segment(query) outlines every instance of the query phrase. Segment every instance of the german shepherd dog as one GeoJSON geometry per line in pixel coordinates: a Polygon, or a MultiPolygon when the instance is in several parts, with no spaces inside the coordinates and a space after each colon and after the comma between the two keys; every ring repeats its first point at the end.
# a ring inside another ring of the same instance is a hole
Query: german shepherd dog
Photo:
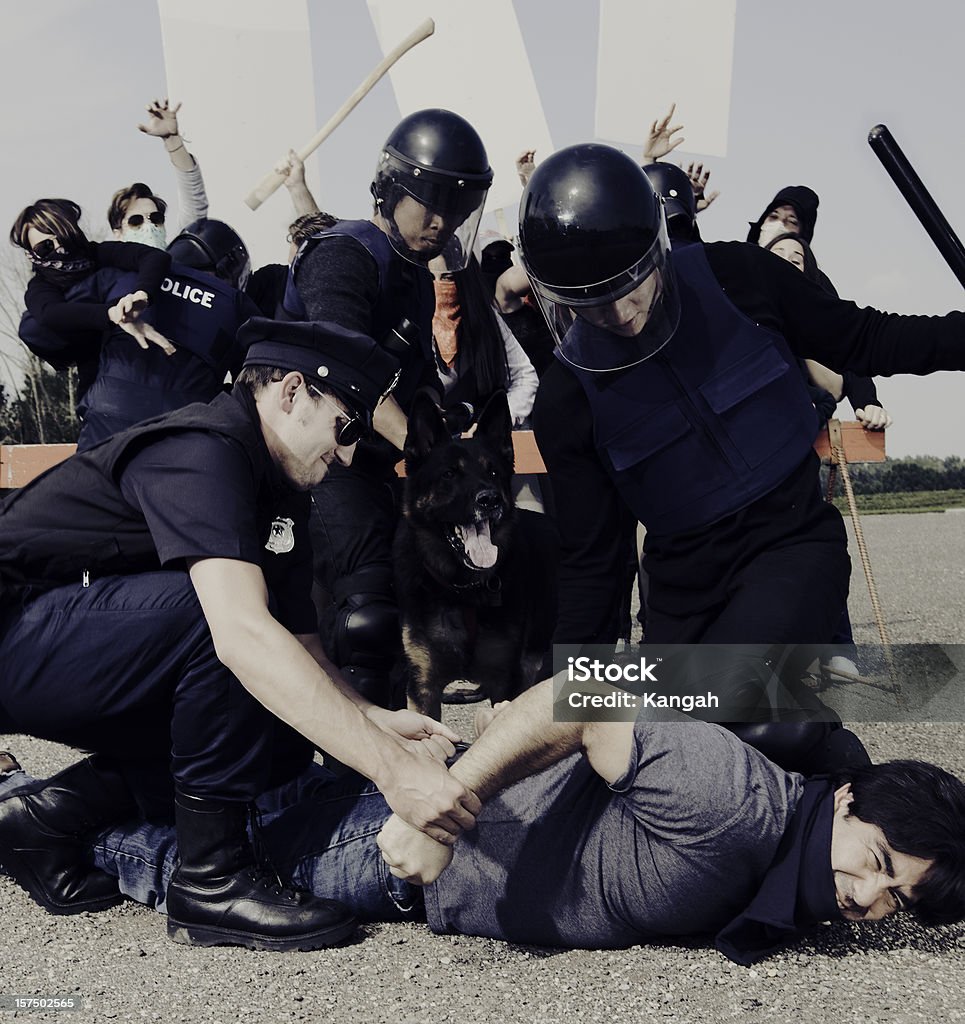
{"type": "Polygon", "coordinates": [[[401,519],[394,543],[395,587],[400,610],[404,650],[409,667],[408,705],[438,719],[443,689],[454,680],[472,680],[493,703],[513,697],[534,683],[555,623],[555,549],[541,514],[515,510],[511,493],[514,459],[511,419],[505,393],[500,391],[485,405],[472,438],[452,438],[438,407],[428,393],[417,394],[411,409],[405,451],[406,476],[401,519]]]}

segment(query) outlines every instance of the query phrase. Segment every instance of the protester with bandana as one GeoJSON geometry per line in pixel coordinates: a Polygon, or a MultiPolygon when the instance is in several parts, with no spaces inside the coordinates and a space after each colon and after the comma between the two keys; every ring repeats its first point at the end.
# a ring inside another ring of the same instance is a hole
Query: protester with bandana
{"type": "Polygon", "coordinates": [[[168,253],[140,245],[128,246],[110,242],[90,242],[80,227],[81,207],[67,199],[43,198],[23,209],[10,231],[10,242],[25,251],[34,271],[25,293],[26,310],[51,337],[35,344],[33,333],[20,335],[31,350],[59,370],[76,363],[81,369],[81,391],[89,384],[96,367],[97,352],[101,333],[114,325],[132,336],[143,348],[152,343],[169,352],[174,348],[151,324],[137,318],[156,296],[171,265],[168,253]],[[107,267],[138,273],[132,291],[110,303],[66,301],[66,292],[99,270],[107,267]]]}
{"type": "Polygon", "coordinates": [[[443,268],[437,271],[432,261],[429,268],[434,274],[435,308],[432,324],[433,347],[437,368],[445,393],[443,405],[450,426],[461,431],[468,430],[495,390],[506,390],[514,428],[522,426],[530,414],[538,385],[538,377],[528,357],[488,300],[479,265],[475,257],[470,257],[465,269],[452,273],[443,268]]]}

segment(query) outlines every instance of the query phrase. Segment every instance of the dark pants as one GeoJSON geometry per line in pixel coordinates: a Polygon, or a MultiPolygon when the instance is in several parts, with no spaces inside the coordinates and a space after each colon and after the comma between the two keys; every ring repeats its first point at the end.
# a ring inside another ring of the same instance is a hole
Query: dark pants
{"type": "Polygon", "coordinates": [[[311,532],[321,639],[327,652],[340,668],[358,668],[362,676],[382,679],[387,690],[392,667],[401,650],[401,637],[392,574],[392,544],[400,513],[401,481],[392,473],[377,473],[333,465],[322,483],[312,490],[311,532]]]}
{"type": "MultiPolygon", "coordinates": [[[[16,731],[102,754],[118,762],[145,809],[155,816],[163,815],[170,800],[170,775],[186,793],[225,800],[249,800],[261,793],[272,780],[272,751],[281,733],[295,734],[272,717],[217,659],[208,627],[188,575],[182,572],[159,572],[95,580],[88,588],[72,584],[43,593],[0,615],[0,716],[16,731]]],[[[298,738],[299,757],[282,774],[304,767],[311,754],[298,738]]],[[[292,757],[292,744],[283,744],[286,757],[292,757]]]]}
{"type": "Polygon", "coordinates": [[[648,609],[647,642],[654,643],[826,644],[830,641],[846,608],[850,575],[850,560],[841,544],[813,540],[761,552],[734,576],[724,601],[710,608],[684,616],[673,616],[654,610],[659,603],[655,582],[651,579],[651,604],[648,609]]]}

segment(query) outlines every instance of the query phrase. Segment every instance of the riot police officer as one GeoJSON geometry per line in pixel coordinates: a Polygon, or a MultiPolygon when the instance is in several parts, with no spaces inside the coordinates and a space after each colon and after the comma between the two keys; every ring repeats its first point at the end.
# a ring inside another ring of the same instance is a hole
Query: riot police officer
{"type": "MultiPolygon", "coordinates": [[[[111,328],[96,347],[96,366],[89,374],[91,381],[78,398],[78,412],[83,422],[77,445],[83,451],[114,433],[146,419],[195,402],[207,402],[223,389],[226,375],[239,371],[244,353],[237,341],[238,328],[259,310],[242,292],[251,267],[247,249],[235,231],[222,221],[206,219],[191,224],[167,247],[173,262],[144,318],[175,344],[173,354],[155,345],[140,349],[120,327],[111,328]]],[[[79,302],[111,302],[131,290],[133,274],[108,267],[98,272],[68,292],[67,299],[79,302]]],[[[27,314],[21,326],[28,343],[42,347],[47,333],[27,314]]],[[[73,337],[77,360],[90,358],[91,346],[86,334],[73,337]]],[[[61,343],[61,362],[70,361],[61,343]]]]}
{"type": "Polygon", "coordinates": [[[965,367],[964,313],[935,318],[886,315],[830,296],[788,265],[745,243],[692,244],[671,252],[661,203],[641,167],[611,147],[587,144],[563,149],[538,166],[520,202],[520,243],[526,271],[557,343],[557,360],[542,378],[533,416],[537,437],[556,494],[562,546],[557,643],[613,642],[619,637],[620,575],[629,518],[647,525],[644,564],[650,577],[647,640],[666,643],[828,643],[846,604],[850,571],[844,526],[837,509],[821,500],[815,452],[816,414],[796,365],[798,355],[870,373],[922,373],[965,367]]]}
{"type": "Polygon", "coordinates": [[[322,635],[328,650],[348,678],[370,699],[386,705],[401,698],[391,696],[390,672],[400,647],[398,616],[392,591],[391,544],[398,513],[398,482],[393,471],[405,442],[407,409],[416,391],[426,386],[442,393],[432,354],[431,325],[435,295],[427,263],[438,256],[451,272],[465,267],[493,176],[482,140],[467,121],[448,110],[430,109],[410,114],[394,128],[380,151],[371,190],[375,205],[371,221],[343,221],[305,243],[293,262],[284,307],[292,318],[334,321],[374,337],[397,361],[401,377],[392,397],[377,411],[373,425],[380,438],[362,443],[351,467],[336,467],[313,493],[312,533],[321,598],[322,635]]]}

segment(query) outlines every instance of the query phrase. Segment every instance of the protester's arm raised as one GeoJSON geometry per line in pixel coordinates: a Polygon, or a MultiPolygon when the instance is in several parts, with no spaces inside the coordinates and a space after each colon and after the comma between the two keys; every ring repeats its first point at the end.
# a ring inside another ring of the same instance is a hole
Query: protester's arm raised
{"type": "Polygon", "coordinates": [[[266,708],[330,754],[375,782],[396,814],[440,842],[450,842],[464,829],[472,827],[480,801],[439,763],[406,748],[400,738],[373,723],[359,704],[345,696],[313,655],[270,614],[264,577],[258,565],[233,559],[211,558],[193,561],[188,568],[220,660],[266,708]]]}

